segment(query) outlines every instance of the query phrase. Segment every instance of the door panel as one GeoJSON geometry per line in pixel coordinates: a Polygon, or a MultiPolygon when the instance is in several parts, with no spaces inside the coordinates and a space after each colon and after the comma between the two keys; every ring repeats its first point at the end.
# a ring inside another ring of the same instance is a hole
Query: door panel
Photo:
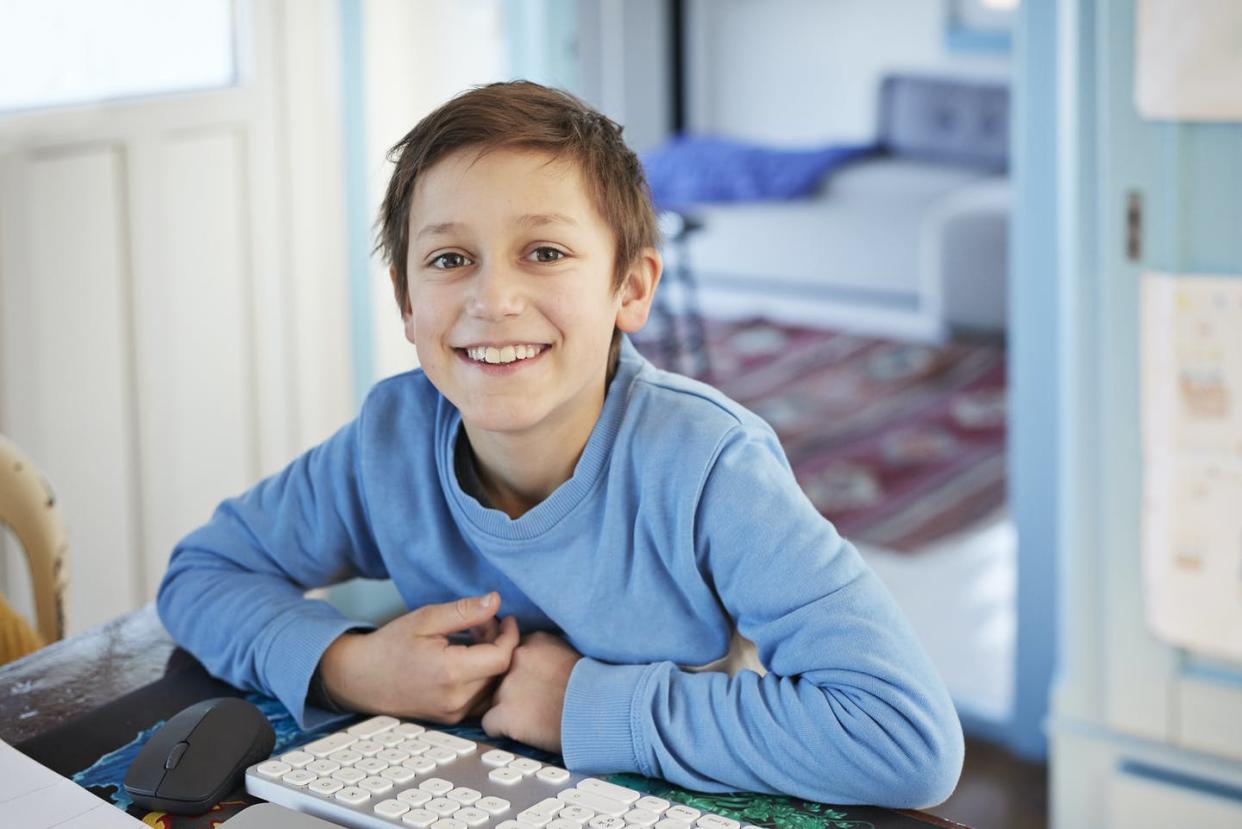
{"type": "Polygon", "coordinates": [[[1242,124],[1161,122],[1140,119],[1134,106],[1135,0],[1106,0],[1097,6],[1098,47],[1096,57],[1100,174],[1098,262],[1100,272],[1099,303],[1104,319],[1098,346],[1099,432],[1104,438],[1099,458],[1109,488],[1102,496],[1104,579],[1101,599],[1105,637],[1105,717],[1110,726],[1127,733],[1219,753],[1228,730],[1219,728],[1219,716],[1242,722],[1242,665],[1220,665],[1211,680],[1184,667],[1192,662],[1186,652],[1155,637],[1147,626],[1141,555],[1143,452],[1139,423],[1139,286],[1142,272],[1242,274],[1242,124]],[[1137,225],[1130,214],[1133,204],[1141,210],[1137,225]]]}

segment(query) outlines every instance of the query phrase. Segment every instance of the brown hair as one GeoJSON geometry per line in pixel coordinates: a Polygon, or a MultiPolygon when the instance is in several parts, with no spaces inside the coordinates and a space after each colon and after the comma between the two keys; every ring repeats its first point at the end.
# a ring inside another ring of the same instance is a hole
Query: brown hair
{"type": "Polygon", "coordinates": [[[477,148],[485,152],[497,148],[518,148],[542,151],[577,162],[595,206],[616,237],[613,291],[620,289],[628,269],[642,248],[657,246],[659,234],[647,184],[639,160],[621,139],[622,127],[568,93],[524,80],[483,85],[459,94],[424,118],[390,150],[387,158],[395,164],[378,217],[376,249],[395,270],[397,294],[403,313],[409,301],[407,262],[411,203],[418,177],[446,155],[464,148],[477,148]]]}

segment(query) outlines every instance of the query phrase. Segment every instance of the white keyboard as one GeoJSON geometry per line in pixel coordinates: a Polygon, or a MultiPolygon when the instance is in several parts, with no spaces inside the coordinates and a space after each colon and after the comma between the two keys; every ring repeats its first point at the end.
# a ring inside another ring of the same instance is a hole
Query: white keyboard
{"type": "Polygon", "coordinates": [[[757,829],[738,821],[653,797],[602,780],[587,778],[488,745],[379,715],[247,768],[245,789],[254,796],[349,827],[384,829],[402,825],[422,829],[708,829],[757,829]]]}

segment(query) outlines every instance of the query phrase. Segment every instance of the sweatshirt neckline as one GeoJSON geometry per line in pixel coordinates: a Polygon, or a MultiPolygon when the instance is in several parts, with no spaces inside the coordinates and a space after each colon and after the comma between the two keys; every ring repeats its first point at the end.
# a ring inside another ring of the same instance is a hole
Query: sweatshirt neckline
{"type": "Polygon", "coordinates": [[[460,411],[442,397],[437,452],[441,484],[460,517],[480,532],[503,540],[527,540],[535,538],[551,530],[587,497],[598,481],[607,464],[624,415],[631,384],[646,362],[626,336],[622,336],[620,357],[616,373],[606,392],[604,404],[570,478],[557,487],[546,499],[516,519],[512,519],[503,511],[485,506],[463,489],[456,474],[456,453],[462,427],[460,411]]]}

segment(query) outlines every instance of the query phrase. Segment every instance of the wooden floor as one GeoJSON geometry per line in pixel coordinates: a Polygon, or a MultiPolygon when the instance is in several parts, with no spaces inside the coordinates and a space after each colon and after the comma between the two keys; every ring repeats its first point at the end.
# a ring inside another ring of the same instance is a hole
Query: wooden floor
{"type": "Polygon", "coordinates": [[[1047,766],[1026,762],[1011,755],[1004,749],[982,741],[967,739],[963,772],[954,795],[942,805],[926,811],[938,816],[965,824],[973,829],[1046,829],[1048,823],[1047,784],[1047,766]]]}

